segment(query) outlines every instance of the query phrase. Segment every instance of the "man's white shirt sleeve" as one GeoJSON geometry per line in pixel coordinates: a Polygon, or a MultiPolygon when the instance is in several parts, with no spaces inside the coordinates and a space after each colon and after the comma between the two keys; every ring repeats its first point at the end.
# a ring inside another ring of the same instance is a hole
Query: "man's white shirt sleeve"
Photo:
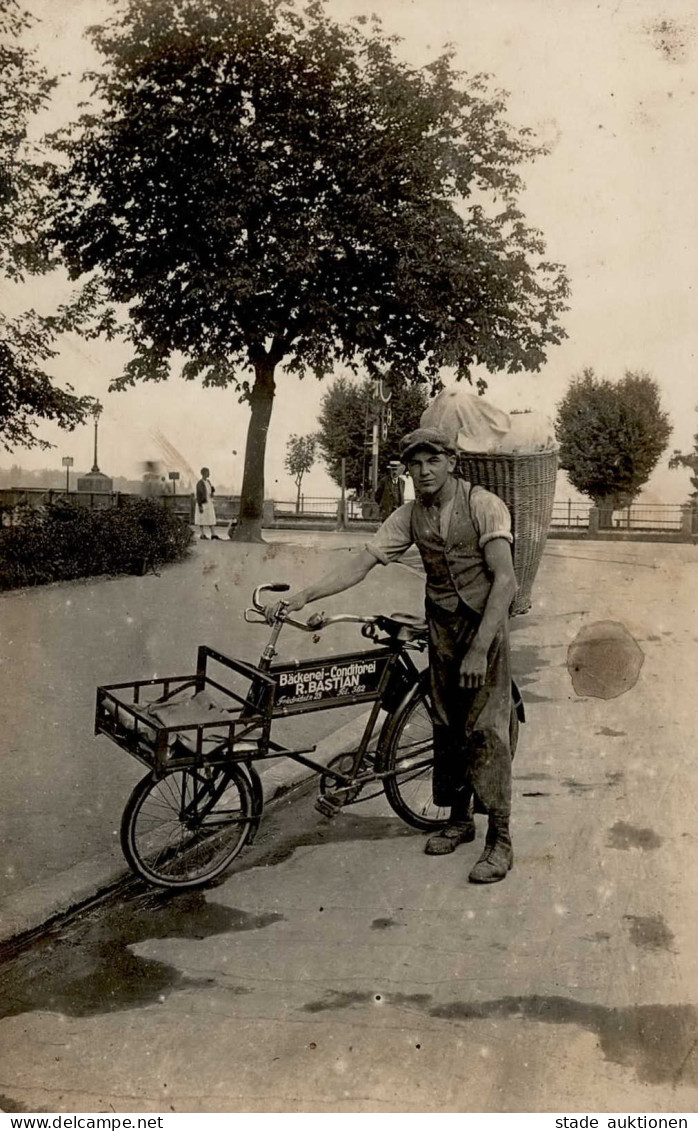
{"type": "Polygon", "coordinates": [[[395,510],[391,514],[379,528],[373,538],[365,545],[365,549],[375,557],[381,564],[386,565],[400,558],[413,543],[412,530],[412,509],[414,504],[411,500],[395,510]]]}
{"type": "Polygon", "coordinates": [[[489,542],[497,538],[503,538],[512,544],[513,538],[511,531],[511,518],[509,510],[499,497],[483,488],[473,487],[470,497],[470,506],[472,518],[479,536],[479,545],[481,549],[489,542]]]}

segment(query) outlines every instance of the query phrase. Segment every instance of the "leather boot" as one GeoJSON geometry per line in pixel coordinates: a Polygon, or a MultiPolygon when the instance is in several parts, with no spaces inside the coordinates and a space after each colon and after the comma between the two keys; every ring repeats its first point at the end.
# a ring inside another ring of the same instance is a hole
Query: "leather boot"
{"type": "Polygon", "coordinates": [[[460,844],[474,841],[476,833],[473,817],[472,804],[467,796],[452,806],[448,825],[428,839],[425,846],[425,853],[431,855],[438,855],[452,853],[460,844]]]}
{"type": "Polygon", "coordinates": [[[491,883],[501,881],[513,866],[513,851],[509,828],[509,818],[490,814],[485,846],[483,852],[469,874],[469,881],[475,883],[491,883]]]}

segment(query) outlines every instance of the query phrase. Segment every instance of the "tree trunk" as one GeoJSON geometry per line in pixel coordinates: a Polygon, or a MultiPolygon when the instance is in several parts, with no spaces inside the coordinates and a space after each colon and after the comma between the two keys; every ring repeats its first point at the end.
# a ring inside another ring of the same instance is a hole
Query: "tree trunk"
{"type": "Polygon", "coordinates": [[[264,494],[264,470],[266,443],[275,390],[274,374],[275,362],[266,355],[255,360],[255,382],[250,396],[251,414],[247,437],[239,517],[236,527],[231,532],[232,540],[239,542],[262,542],[262,525],[264,494]]]}
{"type": "Polygon", "coordinates": [[[595,497],[593,501],[599,513],[599,529],[612,529],[612,517],[616,501],[614,496],[604,496],[602,497],[595,497]]]}
{"type": "Polygon", "coordinates": [[[302,481],[297,481],[297,492],[295,512],[297,516],[300,514],[301,506],[301,485],[302,481]]]}

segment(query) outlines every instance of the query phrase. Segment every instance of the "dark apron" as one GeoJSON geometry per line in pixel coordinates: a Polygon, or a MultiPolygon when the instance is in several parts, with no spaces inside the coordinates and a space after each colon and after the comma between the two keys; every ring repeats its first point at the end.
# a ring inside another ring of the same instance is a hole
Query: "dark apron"
{"type": "Polygon", "coordinates": [[[480,618],[461,601],[456,611],[449,612],[427,599],[426,614],[429,631],[429,652],[431,687],[434,717],[434,754],[433,799],[436,805],[449,808],[464,791],[473,791],[481,809],[508,817],[511,807],[511,756],[509,732],[511,705],[511,667],[507,621],[498,631],[489,650],[486,679],[482,687],[475,689],[462,688],[459,681],[459,667],[479,626],[480,618]]]}

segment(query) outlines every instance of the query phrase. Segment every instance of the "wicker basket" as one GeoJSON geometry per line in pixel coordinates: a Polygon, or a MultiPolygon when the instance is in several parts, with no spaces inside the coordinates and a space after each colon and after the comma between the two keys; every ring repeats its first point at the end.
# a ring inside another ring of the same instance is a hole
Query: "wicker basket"
{"type": "Polygon", "coordinates": [[[512,516],[513,550],[513,562],[519,588],[511,609],[511,615],[523,614],[531,608],[531,590],[539,566],[551,520],[557,473],[557,452],[553,450],[539,453],[515,454],[484,454],[459,452],[457,474],[499,496],[507,506],[512,516]]]}

